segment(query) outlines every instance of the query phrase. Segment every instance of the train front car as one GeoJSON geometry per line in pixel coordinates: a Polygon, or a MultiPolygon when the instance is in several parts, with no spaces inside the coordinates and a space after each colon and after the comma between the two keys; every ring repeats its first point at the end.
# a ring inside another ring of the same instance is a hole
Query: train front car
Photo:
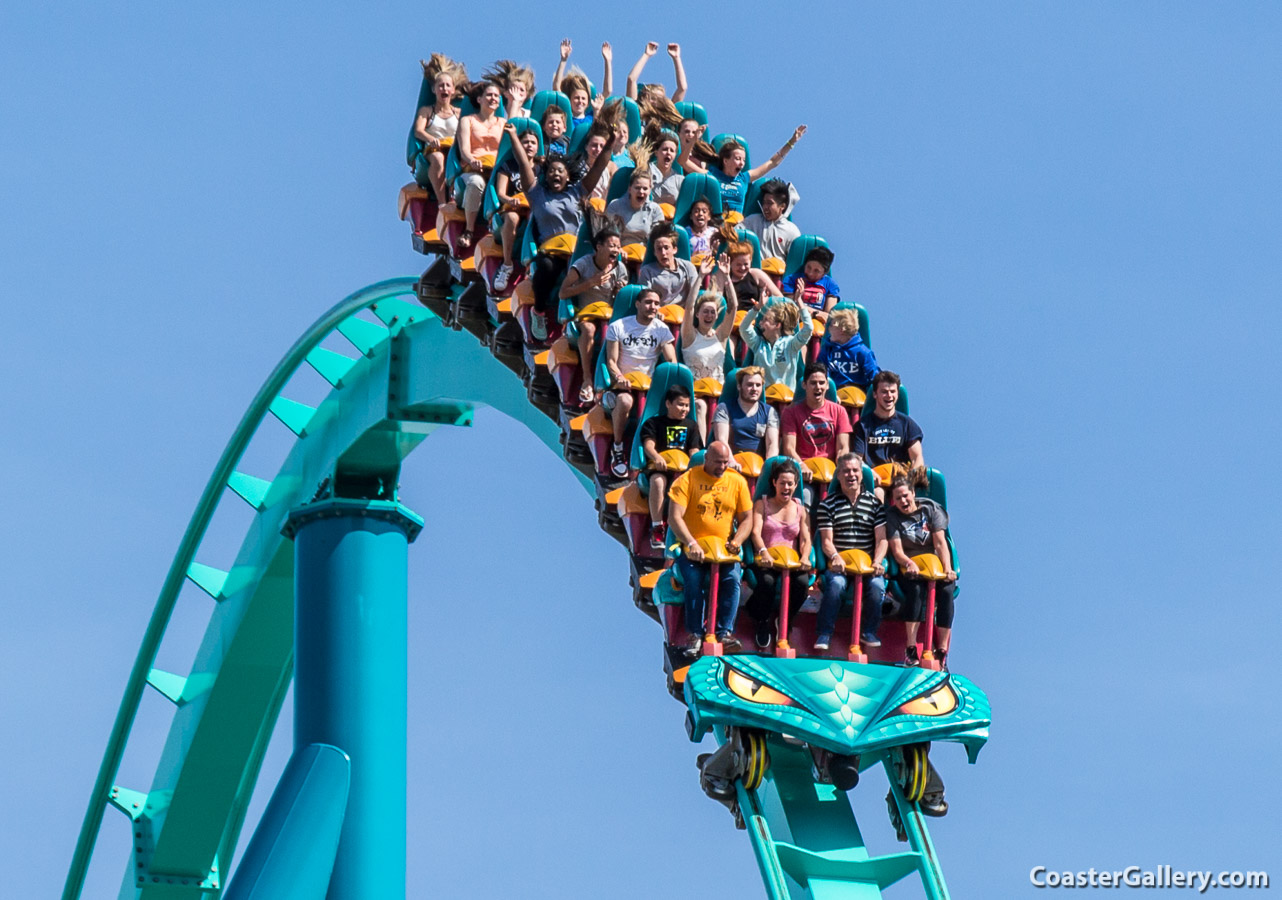
{"type": "Polygon", "coordinates": [[[921,816],[946,812],[942,779],[928,757],[931,741],[961,742],[972,764],[989,736],[990,712],[987,696],[969,680],[949,672],[803,657],[794,659],[735,655],[702,657],[688,668],[684,683],[689,737],[696,743],[713,731],[720,745],[715,752],[698,757],[701,785],[707,795],[729,807],[738,827],[748,829],[770,898],[868,897],[868,888],[882,889],[916,871],[929,898],[949,896],[921,816]],[[880,763],[885,767],[891,787],[886,799],[891,822],[899,840],[909,842],[912,852],[871,858],[844,793],[857,787],[861,772],[880,763]]]}

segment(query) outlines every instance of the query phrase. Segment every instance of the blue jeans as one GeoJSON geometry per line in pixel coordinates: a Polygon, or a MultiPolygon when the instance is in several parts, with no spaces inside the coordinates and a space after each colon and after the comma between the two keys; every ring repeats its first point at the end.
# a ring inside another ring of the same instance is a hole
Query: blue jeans
{"type": "MultiPolygon", "coordinates": [[[[711,565],[692,561],[684,555],[676,560],[683,586],[685,625],[690,634],[704,634],[704,605],[710,581],[711,565]]],[[[716,634],[720,636],[733,631],[739,603],[741,572],[741,565],[737,562],[730,565],[721,565],[719,572],[718,607],[717,611],[716,634]]]]}
{"type": "MultiPolygon", "coordinates": [[[[818,615],[816,630],[818,637],[831,637],[842,605],[842,598],[849,586],[853,591],[853,576],[830,572],[824,572],[821,605],[818,615]]],[[[880,623],[882,606],[885,590],[885,579],[881,576],[865,576],[862,605],[861,630],[864,634],[875,633],[880,623]]]]}

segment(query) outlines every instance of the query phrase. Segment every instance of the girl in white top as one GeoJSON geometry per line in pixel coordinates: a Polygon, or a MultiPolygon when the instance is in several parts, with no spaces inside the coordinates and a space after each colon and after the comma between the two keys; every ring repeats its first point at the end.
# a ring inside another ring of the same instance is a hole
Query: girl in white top
{"type": "Polygon", "coordinates": [[[449,198],[444,178],[445,152],[442,141],[446,139],[454,140],[459,124],[459,112],[452,102],[456,89],[456,85],[453,74],[448,71],[438,71],[433,78],[434,103],[418,108],[414,127],[415,138],[423,143],[422,155],[428,166],[428,180],[438,203],[444,204],[449,198]]]}
{"type": "MultiPolygon", "coordinates": [[[[733,331],[738,304],[734,286],[729,276],[729,257],[724,253],[715,262],[710,254],[699,266],[699,278],[694,281],[687,292],[681,335],[683,363],[692,370],[694,379],[710,378],[721,384],[725,382],[724,364],[728,340],[733,331]],[[715,267],[716,273],[712,280],[714,290],[700,295],[699,288],[705,277],[713,273],[715,267]],[[726,304],[725,315],[718,327],[717,323],[723,292],[726,304]]],[[[695,397],[696,419],[702,436],[706,442],[708,430],[708,405],[705,398],[695,397]]]]}

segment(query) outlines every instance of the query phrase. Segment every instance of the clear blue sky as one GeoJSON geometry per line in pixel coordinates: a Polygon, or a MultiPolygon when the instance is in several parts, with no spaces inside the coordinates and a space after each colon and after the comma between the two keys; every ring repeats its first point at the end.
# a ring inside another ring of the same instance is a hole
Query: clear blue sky
{"type": "MultiPolygon", "coordinates": [[[[3,367],[4,626],[0,631],[0,753],[13,809],[0,833],[6,897],[55,896],[132,658],[172,553],[211,468],[253,392],[294,338],[324,309],[358,286],[423,268],[394,212],[422,56],[446,50],[478,70],[499,55],[530,61],[546,87],[563,34],[594,78],[602,38],[615,43],[618,85],[646,39],[683,43],[692,91],[714,122],[771,151],[801,122],[811,129],[781,171],[802,193],[798,222],[832,241],[842,289],[870,309],[878,357],[910,386],[929,461],[946,471],[963,576],[952,665],[988,690],[994,713],[993,739],[972,768],[956,746],[939,748],[953,811],[933,829],[955,897],[1033,896],[1028,870],[1143,867],[1282,870],[1272,822],[1278,808],[1277,545],[1266,527],[1279,503],[1278,415],[1282,205],[1282,7],[1266,3],[739,5],[733,14],[664,1],[622,10],[560,1],[546,6],[488,3],[494,25],[472,27],[427,5],[7,5],[0,13],[0,284],[9,311],[3,367]]],[[[591,506],[562,465],[509,421],[483,413],[472,430],[435,435],[406,464],[402,497],[431,522],[412,553],[411,896],[644,897],[711,884],[710,895],[759,894],[749,843],[700,791],[680,707],[663,692],[658,630],[631,607],[624,551],[597,531],[591,506]]],[[[144,790],[165,728],[164,701],[149,695],[121,782],[144,790]]],[[[127,827],[110,813],[85,897],[113,896],[127,859],[127,827]]],[[[207,610],[187,596],[161,664],[183,673],[207,610]]],[[[854,799],[873,849],[894,850],[875,778],[854,799]]],[[[288,706],[259,788],[268,792],[288,753],[288,706]]],[[[672,77],[661,55],[646,75],[672,77]]]]}

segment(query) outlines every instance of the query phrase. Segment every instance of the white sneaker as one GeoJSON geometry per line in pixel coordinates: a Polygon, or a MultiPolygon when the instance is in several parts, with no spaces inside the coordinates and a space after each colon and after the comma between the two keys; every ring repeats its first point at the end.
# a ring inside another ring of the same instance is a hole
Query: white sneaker
{"type": "Polygon", "coordinates": [[[496,292],[503,292],[507,287],[513,271],[513,266],[503,263],[499,268],[494,279],[493,288],[496,292]]]}

